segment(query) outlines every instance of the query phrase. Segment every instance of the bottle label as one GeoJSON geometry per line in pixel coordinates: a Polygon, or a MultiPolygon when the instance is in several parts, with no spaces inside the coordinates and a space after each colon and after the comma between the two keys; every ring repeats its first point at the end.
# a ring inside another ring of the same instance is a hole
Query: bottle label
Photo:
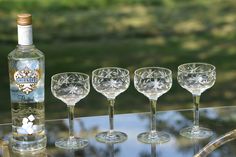
{"type": "Polygon", "coordinates": [[[31,45],[33,44],[32,35],[32,25],[23,26],[19,25],[18,26],[18,44],[21,45],[31,45]]]}
{"type": "Polygon", "coordinates": [[[36,88],[39,80],[39,74],[38,70],[31,70],[26,66],[23,70],[17,71],[14,73],[14,79],[19,90],[28,95],[30,93],[36,88]]]}
{"type": "Polygon", "coordinates": [[[17,60],[19,61],[11,62],[10,67],[10,77],[11,82],[10,86],[11,96],[11,102],[25,102],[29,103],[42,102],[44,101],[44,78],[43,65],[37,60],[17,60]]]}

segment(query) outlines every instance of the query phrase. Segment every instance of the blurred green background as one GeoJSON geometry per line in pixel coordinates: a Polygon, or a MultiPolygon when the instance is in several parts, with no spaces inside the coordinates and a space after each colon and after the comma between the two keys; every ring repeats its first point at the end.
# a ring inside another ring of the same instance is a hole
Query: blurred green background
{"type": "MultiPolygon", "coordinates": [[[[0,122],[11,122],[7,58],[8,53],[14,49],[17,43],[16,24],[16,14],[24,12],[32,13],[33,17],[33,26],[34,42],[38,49],[42,50],[45,54],[46,58],[46,98],[45,102],[47,119],[62,118],[67,117],[66,109],[66,105],[57,99],[53,97],[50,91],[50,77],[55,73],[67,71],[78,71],[87,73],[91,76],[91,71],[99,67],[112,66],[116,66],[129,69],[131,73],[131,84],[129,89],[118,97],[116,101],[116,113],[149,112],[148,99],[134,89],[133,82],[133,73],[136,68],[147,66],[161,66],[169,68],[173,71],[173,85],[170,91],[164,95],[159,99],[158,110],[167,110],[192,108],[192,101],[191,94],[179,86],[176,79],[177,70],[177,66],[183,63],[190,62],[207,62],[215,65],[217,69],[217,80],[214,86],[203,94],[201,98],[201,107],[224,106],[236,105],[236,5],[235,0],[156,0],[33,0],[10,0],[0,0],[0,67],[2,67],[0,71],[0,122]]],[[[107,115],[107,102],[104,96],[96,92],[91,88],[90,94],[84,99],[76,105],[76,116],[84,116],[107,115]]]]}

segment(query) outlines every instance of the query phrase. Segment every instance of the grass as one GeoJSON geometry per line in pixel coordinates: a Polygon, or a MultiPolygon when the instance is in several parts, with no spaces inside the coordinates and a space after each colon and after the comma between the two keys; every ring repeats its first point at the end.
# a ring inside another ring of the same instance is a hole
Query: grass
{"type": "MultiPolygon", "coordinates": [[[[176,79],[177,67],[181,63],[198,61],[212,63],[217,67],[217,79],[216,84],[202,95],[202,107],[236,105],[235,97],[236,65],[234,62],[236,57],[236,48],[235,44],[236,40],[236,17],[235,13],[236,9],[236,5],[233,0],[219,1],[215,1],[214,4],[200,0],[189,1],[185,0],[179,1],[168,0],[155,2],[151,1],[146,2],[142,1],[113,1],[113,3],[103,0],[94,1],[94,4],[88,4],[83,1],[61,1],[55,4],[53,0],[48,1],[23,1],[25,2],[12,1],[11,8],[8,2],[4,1],[0,1],[0,47],[1,67],[0,76],[1,85],[0,94],[2,97],[0,104],[0,110],[1,116],[8,117],[0,121],[9,122],[10,118],[9,91],[7,65],[7,54],[16,46],[16,31],[15,20],[16,14],[23,11],[32,13],[34,22],[34,40],[37,47],[45,53],[46,59],[46,119],[66,117],[66,108],[64,104],[53,97],[50,91],[50,78],[53,74],[64,71],[79,71],[87,73],[91,75],[91,71],[99,67],[110,66],[118,66],[130,69],[132,79],[134,70],[140,67],[149,66],[161,66],[170,68],[173,72],[173,86],[171,90],[160,98],[159,103],[158,110],[166,110],[186,108],[191,108],[191,95],[179,86],[176,79]]],[[[134,89],[132,81],[130,88],[124,93],[119,96],[116,103],[116,111],[119,113],[142,112],[148,111],[148,100],[134,89]]],[[[107,114],[107,104],[106,99],[91,88],[90,95],[80,102],[76,108],[76,113],[82,116],[88,116],[102,114],[107,114]]]]}

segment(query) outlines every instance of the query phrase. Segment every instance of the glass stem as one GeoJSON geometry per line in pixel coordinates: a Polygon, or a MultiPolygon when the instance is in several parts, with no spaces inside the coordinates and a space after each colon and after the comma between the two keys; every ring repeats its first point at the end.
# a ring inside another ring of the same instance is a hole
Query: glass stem
{"type": "Polygon", "coordinates": [[[193,95],[194,110],[194,123],[193,124],[195,129],[198,129],[199,127],[199,109],[200,95],[193,95]]]}
{"type": "Polygon", "coordinates": [[[74,137],[74,105],[68,105],[67,108],[68,108],[68,112],[69,124],[69,139],[75,138],[74,137]]]}
{"type": "Polygon", "coordinates": [[[150,104],[151,114],[151,132],[154,133],[156,132],[156,112],[157,100],[150,100],[150,104]]]}
{"type": "Polygon", "coordinates": [[[114,121],[113,123],[114,119],[113,121],[114,113],[114,106],[115,100],[113,99],[108,99],[109,103],[109,123],[110,127],[109,134],[111,135],[114,130],[114,121]]]}

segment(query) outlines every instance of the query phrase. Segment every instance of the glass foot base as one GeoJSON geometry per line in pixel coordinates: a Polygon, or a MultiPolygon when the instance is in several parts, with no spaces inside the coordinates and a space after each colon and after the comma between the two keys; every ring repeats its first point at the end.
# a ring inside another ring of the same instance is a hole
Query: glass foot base
{"type": "Polygon", "coordinates": [[[210,129],[201,127],[195,128],[197,127],[191,126],[193,127],[182,128],[184,129],[180,130],[180,135],[181,135],[188,138],[195,139],[203,139],[211,137],[213,134],[213,133],[210,129]]]}
{"type": "Polygon", "coordinates": [[[95,137],[98,142],[112,144],[117,143],[121,143],[127,140],[127,136],[126,134],[122,132],[114,131],[111,133],[110,134],[107,130],[107,132],[102,132],[96,135],[96,137],[95,137]]]}
{"type": "Polygon", "coordinates": [[[138,141],[139,141],[143,143],[150,144],[160,144],[165,143],[169,141],[170,141],[170,135],[168,133],[164,132],[146,132],[139,134],[137,137],[138,141]]]}
{"type": "Polygon", "coordinates": [[[61,138],[57,140],[56,139],[55,145],[56,147],[66,149],[82,149],[88,145],[88,141],[87,139],[74,137],[75,138],[68,139],[70,138],[61,138]]]}

